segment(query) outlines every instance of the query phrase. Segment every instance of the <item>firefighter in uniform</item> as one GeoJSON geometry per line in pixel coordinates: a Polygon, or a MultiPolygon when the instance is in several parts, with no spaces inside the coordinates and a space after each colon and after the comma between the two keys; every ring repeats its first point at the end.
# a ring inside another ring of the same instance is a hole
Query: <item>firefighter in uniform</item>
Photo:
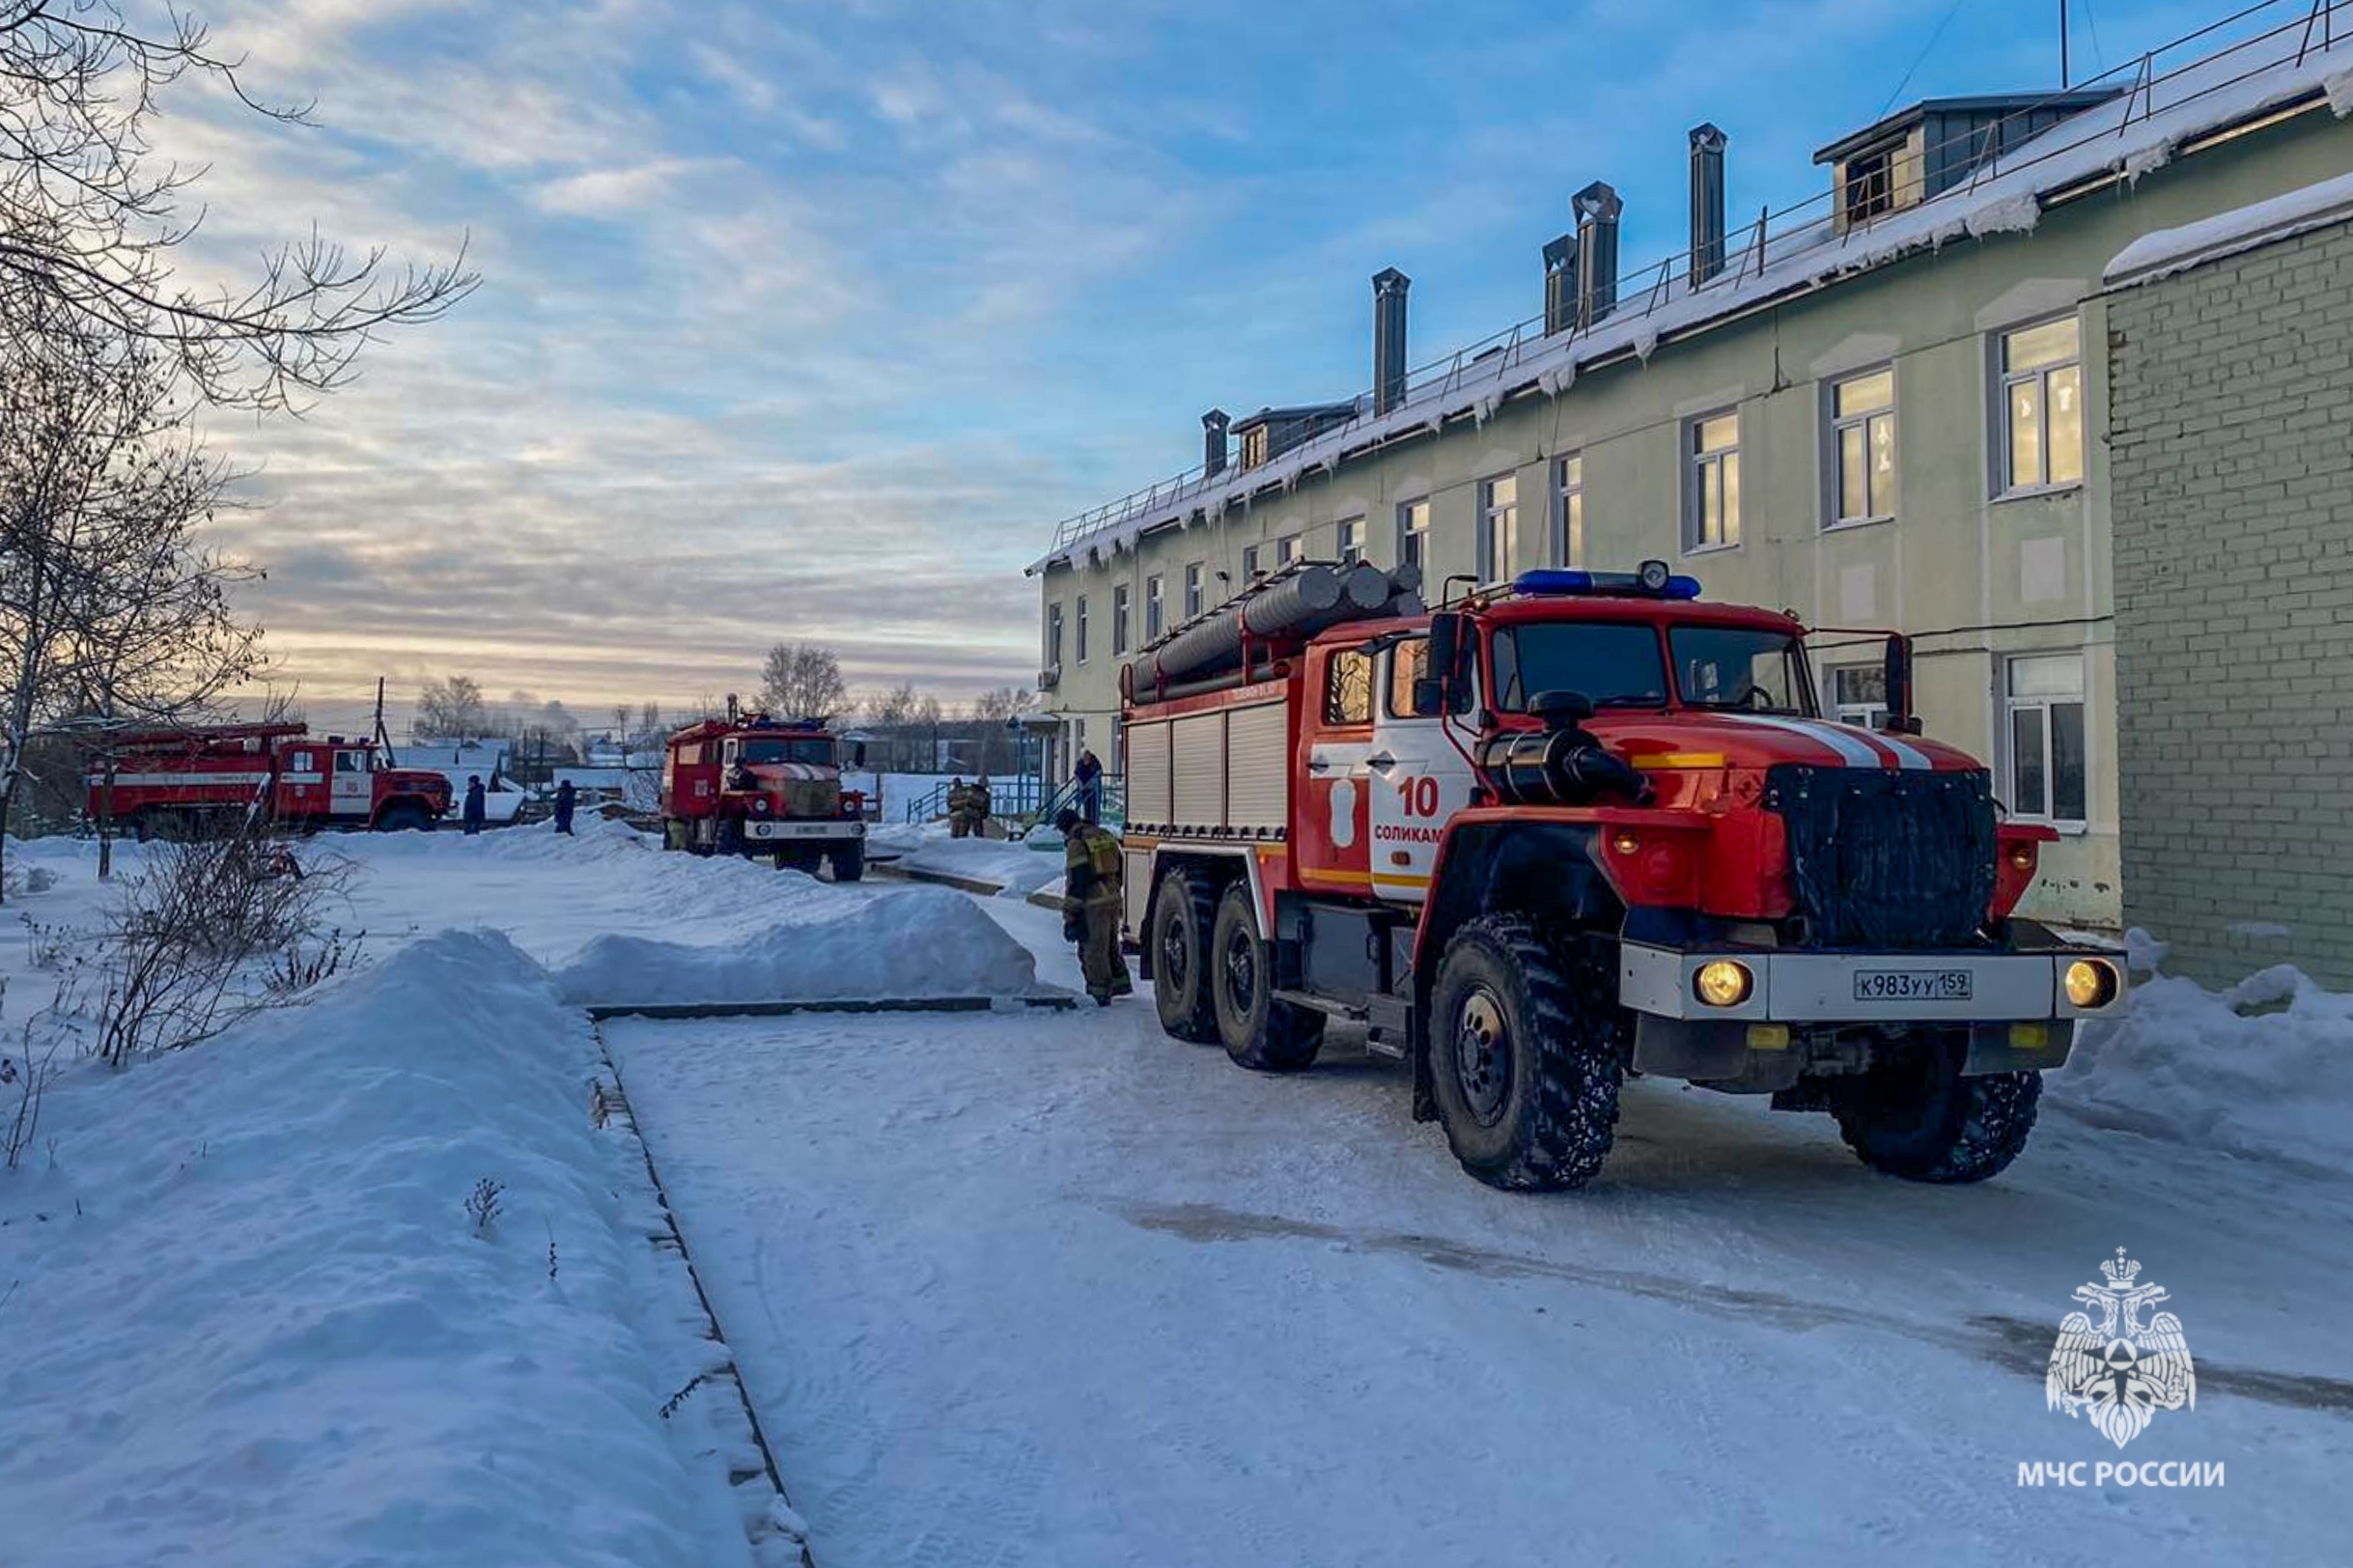
{"type": "Polygon", "coordinates": [[[966,837],[969,831],[968,805],[968,790],[960,776],[953,778],[948,788],[945,800],[952,838],[959,839],[966,837]]]}
{"type": "Polygon", "coordinates": [[[1122,911],[1122,862],[1119,839],[1105,829],[1083,822],[1078,810],[1067,806],[1057,815],[1055,826],[1065,835],[1066,876],[1063,905],[1065,938],[1078,943],[1087,990],[1100,1005],[1108,1006],[1114,997],[1132,994],[1133,985],[1118,944],[1122,911]]]}

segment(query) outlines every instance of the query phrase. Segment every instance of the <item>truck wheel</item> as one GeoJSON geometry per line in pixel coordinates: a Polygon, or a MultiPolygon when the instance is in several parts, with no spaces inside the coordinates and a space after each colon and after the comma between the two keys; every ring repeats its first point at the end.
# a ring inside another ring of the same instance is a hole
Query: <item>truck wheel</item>
{"type": "Polygon", "coordinates": [[[856,882],[862,879],[865,860],[863,842],[854,841],[830,851],[828,856],[832,869],[833,880],[837,882],[856,882]]]}
{"type": "Polygon", "coordinates": [[[2042,1085],[2039,1072],[2012,1072],[1964,1078],[1958,1072],[1968,1050],[1965,1031],[1940,1031],[1919,1049],[1889,1052],[1865,1074],[1832,1079],[1830,1105],[1845,1141],[1864,1164],[1888,1174],[1929,1183],[1955,1184],[1983,1181],[2004,1169],[2022,1151],[2034,1124],[2042,1085]]]}
{"type": "Polygon", "coordinates": [[[1219,1040],[1219,1027],[1213,1001],[1207,961],[1218,912],[1218,896],[1216,887],[1182,871],[1171,871],[1162,881],[1155,903],[1149,937],[1156,1008],[1163,1031],[1177,1039],[1205,1044],[1219,1040]]]}
{"type": "Polygon", "coordinates": [[[1212,931],[1208,983],[1218,1031],[1230,1057],[1240,1065],[1259,1071],[1287,1072],[1309,1067],[1319,1050],[1326,1020],[1322,1014],[1275,1000],[1271,948],[1258,935],[1255,910],[1247,879],[1231,883],[1219,904],[1212,931]]]}
{"type": "Polygon", "coordinates": [[[1466,1171],[1490,1186],[1516,1191],[1580,1188],[1598,1173],[1612,1144],[1622,1072],[1620,1047],[1627,1021],[1606,984],[1611,972],[1602,944],[1589,941],[1564,963],[1526,916],[1494,913],[1465,924],[1446,944],[1433,992],[1428,1025],[1431,1089],[1452,1151],[1466,1171]]]}
{"type": "Polygon", "coordinates": [[[380,815],[378,825],[379,831],[430,830],[433,826],[432,819],[420,805],[403,802],[388,806],[380,815]]]}

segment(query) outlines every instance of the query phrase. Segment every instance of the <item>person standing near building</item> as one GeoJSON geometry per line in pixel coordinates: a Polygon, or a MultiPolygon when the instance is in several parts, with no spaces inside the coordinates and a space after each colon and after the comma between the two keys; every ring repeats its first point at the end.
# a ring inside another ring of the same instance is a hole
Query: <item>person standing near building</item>
{"type": "Polygon", "coordinates": [[[556,833],[570,835],[574,834],[574,820],[577,794],[572,780],[568,778],[559,782],[554,798],[554,825],[556,833]]]}
{"type": "Polygon", "coordinates": [[[1086,823],[1093,825],[1100,823],[1101,813],[1103,767],[1096,755],[1089,749],[1082,751],[1073,771],[1078,786],[1078,808],[1086,823]]]}
{"type": "Polygon", "coordinates": [[[945,797],[946,809],[952,837],[958,840],[966,837],[968,832],[968,790],[959,774],[952,779],[945,797]]]}
{"type": "Polygon", "coordinates": [[[1054,823],[1066,839],[1066,874],[1063,902],[1064,937],[1078,945],[1087,992],[1102,1007],[1133,992],[1132,981],[1118,945],[1123,908],[1120,840],[1101,827],[1083,822],[1076,808],[1064,806],[1054,823]]]}
{"type": "Polygon", "coordinates": [[[462,806],[462,820],[463,832],[468,836],[481,832],[486,821],[487,809],[484,786],[479,774],[469,775],[462,806]]]}

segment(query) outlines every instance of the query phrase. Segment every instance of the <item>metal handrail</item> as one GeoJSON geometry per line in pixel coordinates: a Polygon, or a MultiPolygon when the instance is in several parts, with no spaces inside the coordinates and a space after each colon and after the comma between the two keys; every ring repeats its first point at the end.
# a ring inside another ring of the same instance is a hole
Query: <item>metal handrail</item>
{"type": "MultiPolygon", "coordinates": [[[[1674,276],[1690,256],[1683,250],[1620,273],[1615,294],[1621,301],[1642,294],[1639,309],[1618,308],[1600,321],[1547,337],[1541,312],[1408,372],[1397,408],[1377,414],[1371,392],[1357,395],[1354,416],[1301,445],[1329,448],[1327,462],[1346,448],[1349,434],[1433,397],[1443,397],[1468,384],[1467,371],[1492,354],[1497,376],[1527,361],[1533,350],[1570,345],[1601,326],[1640,320],[1692,294],[1732,288],[1782,262],[1849,245],[1891,219],[1905,217],[1939,199],[1851,222],[1840,233],[1831,219],[1838,192],[1832,189],[1777,210],[1767,207],[1756,220],[1726,236],[1725,258],[1741,258],[1695,288],[1674,276]]],[[[2302,64],[2352,39],[2353,25],[2353,0],[2259,0],[2082,82],[2023,105],[1999,123],[2006,126],[2056,101],[2109,84],[2126,100],[2115,134],[2127,129],[2138,102],[2143,121],[2230,88],[2277,66],[2302,64]],[[2160,89],[2207,65],[2268,43],[2284,42],[2293,35],[2294,46],[2182,98],[2160,103],[2160,89]],[[2159,72],[2157,61],[2197,42],[2267,13],[2286,14],[2286,20],[2159,72]]],[[[1089,537],[1232,484],[1250,471],[1228,464],[1212,473],[1205,463],[1070,518],[1055,526],[1050,556],[1089,537]]],[[[2062,123],[2026,141],[2031,157],[1989,154],[1973,173],[1969,186],[2048,161],[2111,134],[2108,128],[2062,123]]],[[[1962,145],[1992,132],[1983,127],[1947,138],[1935,151],[1962,145]]]]}

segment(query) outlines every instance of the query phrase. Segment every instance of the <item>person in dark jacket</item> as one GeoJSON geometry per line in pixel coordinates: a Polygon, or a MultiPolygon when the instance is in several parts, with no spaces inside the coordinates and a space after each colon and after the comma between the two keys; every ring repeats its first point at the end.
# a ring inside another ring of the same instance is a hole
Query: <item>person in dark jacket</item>
{"type": "Polygon", "coordinates": [[[485,825],[487,812],[484,785],[479,775],[469,775],[462,813],[462,830],[467,836],[479,833],[485,825]]]}
{"type": "Polygon", "coordinates": [[[1078,808],[1084,821],[1091,825],[1100,824],[1103,766],[1091,749],[1082,752],[1075,767],[1074,776],[1078,785],[1078,808]]]}
{"type": "Polygon", "coordinates": [[[1066,874],[1062,907],[1064,938],[1078,945],[1087,993],[1102,1006],[1109,1006],[1115,997],[1131,994],[1134,987],[1118,943],[1123,909],[1123,862],[1120,839],[1101,827],[1083,823],[1076,809],[1066,805],[1057,815],[1054,826],[1065,835],[1066,874]]]}
{"type": "Polygon", "coordinates": [[[554,798],[554,825],[556,833],[573,835],[576,795],[573,780],[566,779],[559,782],[554,798]]]}

